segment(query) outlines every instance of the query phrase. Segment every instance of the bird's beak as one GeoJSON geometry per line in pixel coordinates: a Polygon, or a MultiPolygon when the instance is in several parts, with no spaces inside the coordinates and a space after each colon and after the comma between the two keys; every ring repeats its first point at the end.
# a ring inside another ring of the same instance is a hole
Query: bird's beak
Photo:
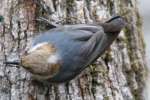
{"type": "Polygon", "coordinates": [[[20,67],[18,66],[21,65],[21,62],[18,60],[14,61],[5,61],[4,64],[9,65],[16,65],[16,67],[20,67]]]}

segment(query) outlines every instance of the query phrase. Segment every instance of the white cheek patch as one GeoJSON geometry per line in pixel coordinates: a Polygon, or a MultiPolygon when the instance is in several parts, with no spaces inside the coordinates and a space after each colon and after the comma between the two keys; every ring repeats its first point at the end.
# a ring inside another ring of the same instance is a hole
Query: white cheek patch
{"type": "Polygon", "coordinates": [[[48,63],[57,64],[60,58],[57,54],[52,54],[54,55],[50,55],[48,59],[48,63]]]}
{"type": "Polygon", "coordinates": [[[49,43],[45,42],[41,42],[43,43],[40,43],[32,47],[28,52],[29,53],[33,52],[34,51],[40,47],[49,43]]]}

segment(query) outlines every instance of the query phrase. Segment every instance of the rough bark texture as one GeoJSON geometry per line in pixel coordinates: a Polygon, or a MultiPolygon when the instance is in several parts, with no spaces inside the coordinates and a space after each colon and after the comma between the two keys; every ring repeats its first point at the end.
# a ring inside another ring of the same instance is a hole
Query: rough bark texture
{"type": "Polygon", "coordinates": [[[145,53],[144,49],[143,35],[141,31],[141,19],[138,12],[137,4],[137,0],[0,0],[0,13],[4,18],[4,24],[0,23],[0,100],[143,100],[142,94],[144,83],[144,78],[146,73],[145,68],[145,53]],[[125,17],[129,25],[124,29],[108,51],[92,65],[88,68],[80,75],[75,79],[68,83],[64,84],[53,84],[50,86],[45,86],[36,82],[31,82],[32,78],[31,78],[29,73],[22,68],[18,69],[14,67],[10,67],[3,64],[3,61],[7,60],[11,60],[18,59],[24,50],[30,45],[30,41],[34,35],[37,35],[39,31],[45,31],[47,27],[46,23],[40,22],[34,20],[40,17],[44,17],[48,18],[52,22],[63,23],[74,23],[72,24],[81,23],[93,23],[96,21],[104,21],[111,16],[117,14],[124,14],[125,17]]]}

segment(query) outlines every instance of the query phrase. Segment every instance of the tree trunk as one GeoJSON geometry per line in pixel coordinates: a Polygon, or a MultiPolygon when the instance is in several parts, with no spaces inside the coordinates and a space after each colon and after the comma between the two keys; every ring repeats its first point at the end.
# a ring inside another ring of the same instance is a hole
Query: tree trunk
{"type": "Polygon", "coordinates": [[[0,100],[143,100],[142,92],[144,85],[144,79],[146,74],[145,53],[145,47],[143,38],[143,34],[141,28],[141,19],[138,10],[137,4],[137,0],[0,0],[0,14],[4,19],[4,24],[2,21],[0,24],[0,100]],[[44,17],[50,20],[50,22],[56,22],[61,24],[92,23],[99,21],[103,22],[117,14],[122,15],[127,19],[128,25],[120,34],[116,40],[112,45],[109,50],[92,65],[91,65],[81,74],[79,76],[68,83],[62,84],[53,84],[49,86],[46,86],[33,81],[29,72],[22,68],[18,68],[7,66],[2,61],[18,59],[25,49],[29,47],[33,36],[39,33],[47,30],[47,23],[40,21],[36,21],[39,17],[44,17]]]}

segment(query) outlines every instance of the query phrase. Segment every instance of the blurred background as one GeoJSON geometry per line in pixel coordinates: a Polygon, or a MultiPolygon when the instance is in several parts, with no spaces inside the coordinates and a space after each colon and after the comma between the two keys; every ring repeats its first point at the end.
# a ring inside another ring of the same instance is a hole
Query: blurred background
{"type": "Polygon", "coordinates": [[[145,100],[150,100],[150,0],[139,0],[139,4],[140,10],[139,8],[142,17],[143,19],[143,29],[146,45],[146,53],[148,66],[149,72],[148,73],[148,77],[146,78],[146,82],[145,89],[143,93],[144,97],[145,95],[145,100]]]}
{"type": "Polygon", "coordinates": [[[149,60],[150,60],[150,52],[149,54],[150,50],[150,0],[139,0],[140,12],[143,18],[143,31],[145,36],[146,48],[147,55],[149,60]]]}

